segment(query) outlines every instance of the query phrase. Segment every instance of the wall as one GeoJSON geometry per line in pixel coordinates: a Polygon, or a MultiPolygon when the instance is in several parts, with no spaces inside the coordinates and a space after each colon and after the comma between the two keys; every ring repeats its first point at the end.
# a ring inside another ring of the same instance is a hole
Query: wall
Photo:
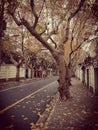
{"type": "Polygon", "coordinates": [[[76,69],[75,76],[82,81],[82,72],[81,67],[78,66],[76,69]]]}
{"type": "MultiPolygon", "coordinates": [[[[8,64],[4,64],[6,65],[1,65],[0,68],[0,80],[4,80],[15,79],[16,75],[16,66],[8,64]]],[[[20,78],[26,77],[25,76],[25,69],[21,67],[20,70],[20,78]]]]}
{"type": "Polygon", "coordinates": [[[89,71],[89,87],[92,88],[94,93],[95,93],[95,81],[94,70],[93,66],[90,66],[89,71]]]}
{"type": "MultiPolygon", "coordinates": [[[[88,66],[85,70],[85,80],[84,84],[91,92],[95,93],[95,80],[94,67],[91,65],[92,66],[88,66]]],[[[77,78],[81,80],[82,83],[83,80],[83,70],[82,72],[81,67],[77,67],[75,74],[77,78]]]]}

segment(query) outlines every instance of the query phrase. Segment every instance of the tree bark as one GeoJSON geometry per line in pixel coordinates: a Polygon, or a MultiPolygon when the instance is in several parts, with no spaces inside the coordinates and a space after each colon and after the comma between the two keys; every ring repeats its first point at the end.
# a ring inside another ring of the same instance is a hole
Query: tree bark
{"type": "Polygon", "coordinates": [[[31,68],[30,67],[31,71],[31,76],[30,76],[32,80],[33,76],[33,69],[31,68]]]}
{"type": "Polygon", "coordinates": [[[64,100],[68,100],[66,99],[70,98],[69,82],[69,78],[67,68],[68,70],[68,67],[65,62],[64,57],[63,55],[59,54],[57,64],[58,62],[59,74],[59,80],[58,81],[59,85],[58,89],[60,96],[61,99],[64,100]]]}
{"type": "Polygon", "coordinates": [[[16,75],[16,81],[19,81],[20,79],[20,66],[18,65],[15,67],[17,68],[16,75]]]}

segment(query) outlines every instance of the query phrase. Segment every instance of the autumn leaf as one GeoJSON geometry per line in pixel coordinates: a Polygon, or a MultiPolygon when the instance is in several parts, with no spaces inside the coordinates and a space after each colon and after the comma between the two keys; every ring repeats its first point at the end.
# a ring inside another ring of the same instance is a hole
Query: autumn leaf
{"type": "Polygon", "coordinates": [[[44,103],[46,101],[42,100],[41,99],[41,103],[44,103]]]}
{"type": "Polygon", "coordinates": [[[67,114],[65,113],[62,115],[67,116],[67,114]]]}
{"type": "Polygon", "coordinates": [[[47,104],[46,107],[49,107],[51,105],[47,104]]]}
{"type": "Polygon", "coordinates": [[[36,108],[37,111],[40,111],[40,108],[36,108]]]}
{"type": "Polygon", "coordinates": [[[30,123],[31,127],[32,128],[36,128],[36,125],[34,123],[30,123]]]}
{"type": "Polygon", "coordinates": [[[14,115],[9,116],[12,118],[13,118],[16,116],[14,115]]]}
{"type": "Polygon", "coordinates": [[[13,123],[12,125],[6,126],[5,129],[10,129],[14,127],[13,123]]]}
{"type": "Polygon", "coordinates": [[[29,102],[26,102],[27,105],[29,102]]]}
{"type": "Polygon", "coordinates": [[[88,113],[84,110],[80,111],[84,114],[86,114],[88,113]]]}
{"type": "Polygon", "coordinates": [[[28,118],[26,117],[24,118],[22,119],[24,120],[28,120],[28,118]]]}
{"type": "Polygon", "coordinates": [[[48,108],[44,109],[48,112],[50,112],[50,109],[48,108]]]}
{"type": "Polygon", "coordinates": [[[39,111],[37,115],[41,118],[44,116],[40,114],[40,113],[39,111]]]}
{"type": "Polygon", "coordinates": [[[36,111],[31,111],[34,113],[36,113],[36,111]]]}
{"type": "Polygon", "coordinates": [[[47,99],[48,98],[51,96],[47,95],[47,99]]]}
{"type": "Polygon", "coordinates": [[[42,123],[43,122],[39,123],[39,127],[41,128],[45,125],[42,123]]]}
{"type": "Polygon", "coordinates": [[[24,116],[26,115],[21,115],[22,118],[26,117],[24,116]]]}
{"type": "Polygon", "coordinates": [[[66,114],[71,115],[70,111],[69,113],[66,114]]]}

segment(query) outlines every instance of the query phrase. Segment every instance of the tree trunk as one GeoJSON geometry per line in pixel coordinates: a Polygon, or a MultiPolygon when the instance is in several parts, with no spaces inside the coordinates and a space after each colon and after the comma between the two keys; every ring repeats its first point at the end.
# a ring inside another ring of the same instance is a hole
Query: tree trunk
{"type": "Polygon", "coordinates": [[[59,55],[58,58],[58,62],[57,60],[58,64],[59,72],[59,77],[58,84],[59,82],[58,92],[59,90],[60,98],[63,100],[68,100],[66,99],[70,98],[69,82],[68,70],[67,72],[68,68],[68,65],[67,67],[64,59],[64,56],[63,55],[59,55]]]}
{"type": "Polygon", "coordinates": [[[30,67],[31,71],[31,76],[29,77],[33,78],[33,69],[31,68],[30,67]]]}
{"type": "Polygon", "coordinates": [[[20,65],[16,66],[17,70],[16,75],[16,81],[19,81],[20,79],[20,66],[18,66],[20,65]]]}
{"type": "Polygon", "coordinates": [[[69,64],[67,69],[68,81],[70,87],[71,85],[71,81],[72,73],[72,69],[71,64],[69,64]]]}

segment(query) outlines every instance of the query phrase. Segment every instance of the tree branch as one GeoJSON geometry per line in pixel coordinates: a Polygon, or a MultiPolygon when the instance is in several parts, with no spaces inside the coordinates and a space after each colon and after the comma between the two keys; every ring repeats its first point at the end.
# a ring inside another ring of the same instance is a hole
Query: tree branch
{"type": "Polygon", "coordinates": [[[68,18],[69,22],[74,16],[75,18],[75,16],[81,9],[81,8],[86,0],[81,0],[78,6],[78,7],[75,12],[71,13],[70,17],[68,18]]]}
{"type": "Polygon", "coordinates": [[[63,43],[66,43],[68,41],[69,31],[70,26],[70,22],[73,17],[75,17],[75,16],[81,9],[83,5],[86,0],[81,0],[75,12],[71,13],[71,14],[68,18],[66,28],[66,32],[65,37],[63,43]]]}
{"type": "Polygon", "coordinates": [[[40,17],[42,11],[44,6],[45,0],[43,0],[43,2],[40,12],[38,17],[40,17]]]}
{"type": "Polygon", "coordinates": [[[30,0],[30,7],[31,5],[32,12],[35,18],[34,24],[32,28],[35,29],[38,22],[39,17],[38,16],[35,10],[34,0],[30,0]]]}
{"type": "Polygon", "coordinates": [[[50,39],[55,46],[56,49],[57,47],[57,45],[55,41],[50,37],[50,39]]]}
{"type": "Polygon", "coordinates": [[[55,51],[54,50],[52,46],[41,37],[42,36],[35,31],[37,30],[32,29],[31,25],[24,19],[22,19],[22,22],[23,24],[28,30],[31,34],[33,36],[43,44],[43,46],[44,46],[48,49],[49,49],[51,53],[55,51]]]}
{"type": "Polygon", "coordinates": [[[77,18],[74,25],[72,30],[71,35],[70,47],[71,51],[73,51],[72,44],[74,39],[74,35],[73,34],[75,30],[75,26],[77,25],[78,19],[80,17],[77,17],[77,18]]]}
{"type": "Polygon", "coordinates": [[[13,14],[10,15],[13,17],[13,18],[16,24],[19,26],[23,25],[23,22],[17,19],[15,15],[13,14]]]}

